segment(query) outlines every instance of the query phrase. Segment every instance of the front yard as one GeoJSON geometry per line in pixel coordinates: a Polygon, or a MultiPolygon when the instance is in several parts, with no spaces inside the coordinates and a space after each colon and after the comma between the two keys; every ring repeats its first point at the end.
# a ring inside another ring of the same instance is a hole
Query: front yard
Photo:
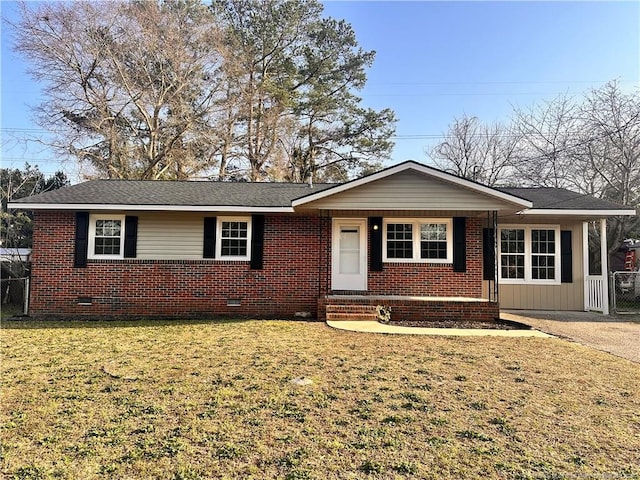
{"type": "Polygon", "coordinates": [[[494,478],[640,478],[640,369],[638,364],[558,339],[467,337],[386,336],[335,331],[321,323],[262,321],[230,322],[29,323],[5,322],[0,334],[2,342],[0,424],[2,475],[14,479],[57,478],[151,478],[174,479],[223,478],[431,478],[435,479],[494,478]],[[290,380],[301,376],[314,383],[300,386],[290,380]]]}

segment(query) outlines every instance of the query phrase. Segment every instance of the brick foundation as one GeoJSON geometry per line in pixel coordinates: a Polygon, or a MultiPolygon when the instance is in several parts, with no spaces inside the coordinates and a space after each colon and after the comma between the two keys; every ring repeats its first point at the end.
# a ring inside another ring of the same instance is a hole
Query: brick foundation
{"type": "Polygon", "coordinates": [[[349,314],[355,310],[351,306],[362,306],[369,312],[372,306],[382,305],[391,308],[391,319],[395,321],[422,321],[427,322],[472,320],[489,322],[499,318],[499,305],[495,302],[483,301],[471,298],[467,299],[461,298],[423,298],[371,296],[353,296],[349,298],[341,296],[330,296],[320,299],[318,303],[318,312],[341,311],[334,306],[342,306],[345,313],[342,317],[332,316],[332,319],[356,320],[360,317],[349,318],[349,314]]]}

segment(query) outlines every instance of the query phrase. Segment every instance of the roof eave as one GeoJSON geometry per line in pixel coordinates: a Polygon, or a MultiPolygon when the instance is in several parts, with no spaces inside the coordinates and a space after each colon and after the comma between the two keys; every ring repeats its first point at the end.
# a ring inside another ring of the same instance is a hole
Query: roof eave
{"type": "Polygon", "coordinates": [[[622,216],[636,216],[636,210],[632,209],[621,209],[617,210],[601,209],[554,209],[532,208],[524,210],[518,213],[525,215],[542,215],[565,216],[586,216],[599,217],[622,216]]]}
{"type": "Polygon", "coordinates": [[[29,210],[79,210],[102,211],[122,210],[133,211],[158,211],[201,212],[270,213],[294,213],[293,207],[268,207],[262,206],[258,207],[242,206],[200,205],[145,205],[123,204],[51,204],[10,202],[6,208],[29,210]]]}

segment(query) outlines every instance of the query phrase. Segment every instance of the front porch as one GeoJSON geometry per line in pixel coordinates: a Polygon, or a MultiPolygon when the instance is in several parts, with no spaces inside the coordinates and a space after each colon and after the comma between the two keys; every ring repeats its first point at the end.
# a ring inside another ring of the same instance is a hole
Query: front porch
{"type": "Polygon", "coordinates": [[[435,323],[439,321],[455,321],[472,320],[489,322],[499,318],[499,304],[482,298],[454,297],[383,295],[338,295],[323,296],[318,299],[318,314],[319,320],[377,320],[377,306],[390,307],[392,320],[421,321],[435,323]]]}

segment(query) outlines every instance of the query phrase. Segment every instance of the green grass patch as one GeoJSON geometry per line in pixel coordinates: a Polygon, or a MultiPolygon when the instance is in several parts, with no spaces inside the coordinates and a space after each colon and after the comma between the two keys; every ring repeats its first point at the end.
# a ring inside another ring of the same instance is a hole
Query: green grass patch
{"type": "Polygon", "coordinates": [[[640,478],[640,378],[638,364],[558,339],[471,337],[392,336],[336,331],[321,323],[273,321],[203,322],[73,322],[57,323],[5,322],[0,333],[1,362],[0,449],[3,479],[165,478],[170,479],[243,478],[320,479],[365,478],[640,478]],[[309,385],[297,385],[291,380],[302,376],[313,381],[309,385]]]}

